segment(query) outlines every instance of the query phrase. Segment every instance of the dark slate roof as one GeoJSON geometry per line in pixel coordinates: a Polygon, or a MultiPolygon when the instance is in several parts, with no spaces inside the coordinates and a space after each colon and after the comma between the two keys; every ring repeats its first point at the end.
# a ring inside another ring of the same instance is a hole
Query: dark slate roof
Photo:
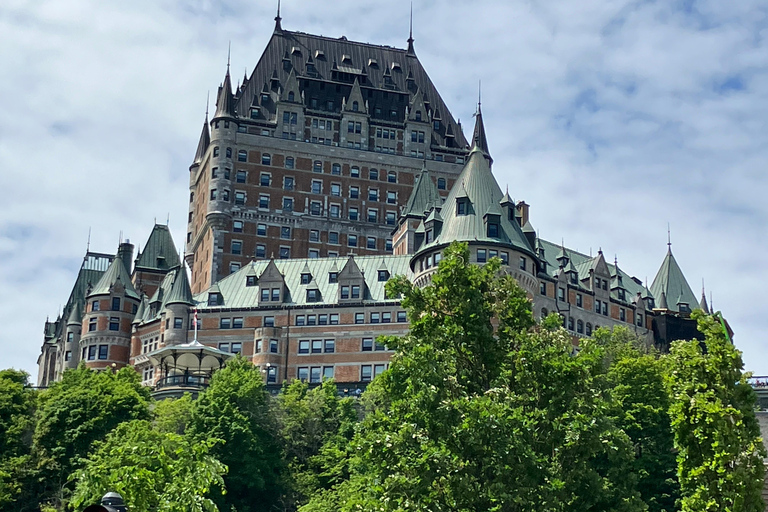
{"type": "Polygon", "coordinates": [[[166,271],[178,266],[181,264],[178,254],[168,226],[156,223],[146,243],[143,251],[138,256],[135,263],[135,269],[144,270],[159,270],[166,271]]]}
{"type": "Polygon", "coordinates": [[[470,153],[466,163],[445,201],[441,213],[444,222],[441,230],[432,243],[422,246],[418,252],[457,241],[493,243],[509,246],[535,257],[534,253],[517,222],[511,221],[504,215],[499,215],[500,238],[488,238],[485,219],[486,213],[501,214],[500,204],[503,194],[491,171],[491,162],[486,153],[476,146],[470,153]],[[467,197],[471,204],[466,215],[457,215],[457,200],[467,197]]]}
{"type": "Polygon", "coordinates": [[[63,311],[64,315],[68,318],[78,302],[81,308],[85,305],[85,299],[88,292],[88,288],[96,285],[99,281],[115,257],[111,255],[91,252],[87,252],[85,256],[74,285],[63,311]]]}
{"type": "Polygon", "coordinates": [[[443,201],[436,186],[432,180],[425,162],[413,188],[409,198],[401,213],[401,217],[412,216],[422,218],[427,211],[436,206],[441,206],[443,201]]]}
{"type": "MultiPolygon", "coordinates": [[[[273,34],[259,61],[244,86],[236,93],[234,111],[238,116],[249,119],[251,106],[258,106],[268,114],[264,120],[275,120],[277,91],[285,89],[291,70],[297,75],[306,102],[316,97],[320,108],[325,109],[328,99],[334,102],[333,114],[340,114],[343,100],[350,96],[355,78],[358,79],[373,122],[380,121],[384,123],[396,121],[390,117],[391,110],[397,110],[397,123],[404,123],[406,107],[412,103],[417,91],[429,101],[429,115],[441,120],[441,128],[434,133],[433,144],[464,149],[468,145],[461,130],[416,55],[401,49],[351,41],[344,38],[332,38],[278,29],[273,34]],[[345,79],[339,78],[330,85],[334,71],[347,73],[345,79]],[[266,103],[261,102],[261,93],[265,90],[272,95],[266,103]],[[380,108],[381,114],[376,114],[376,107],[380,108]],[[454,135],[446,137],[447,132],[454,135]]],[[[429,116],[424,112],[424,122],[430,122],[429,116]]]]}
{"type": "Polygon", "coordinates": [[[472,147],[480,149],[483,152],[491,159],[486,135],[480,106],[478,103],[478,109],[476,115],[476,119],[472,142],[472,147]]]}
{"type": "Polygon", "coordinates": [[[679,311],[678,303],[686,303],[692,309],[696,307],[699,303],[691,289],[672,253],[670,247],[650,288],[652,293],[657,297],[664,291],[668,305],[668,309],[672,311],[679,311]]]}
{"type": "Polygon", "coordinates": [[[170,291],[165,298],[165,305],[172,304],[182,304],[195,305],[194,301],[185,266],[182,266],[175,270],[175,277],[170,291]]]}
{"type": "Polygon", "coordinates": [[[115,258],[101,278],[88,295],[91,296],[110,294],[110,288],[119,281],[125,288],[125,295],[139,300],[139,295],[133,285],[127,270],[123,262],[120,258],[115,258]]]}
{"type": "Polygon", "coordinates": [[[210,135],[208,123],[208,119],[207,115],[206,115],[198,145],[194,159],[192,164],[200,164],[204,157],[206,151],[210,143],[210,135]]]}
{"type": "Polygon", "coordinates": [[[235,108],[229,69],[227,71],[224,81],[219,87],[217,96],[216,109],[214,119],[221,117],[233,117],[235,114],[235,108]]]}

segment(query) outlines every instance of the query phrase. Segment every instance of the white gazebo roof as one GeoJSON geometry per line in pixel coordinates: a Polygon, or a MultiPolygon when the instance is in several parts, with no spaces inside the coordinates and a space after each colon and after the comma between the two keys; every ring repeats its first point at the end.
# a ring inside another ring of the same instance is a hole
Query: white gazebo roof
{"type": "Polygon", "coordinates": [[[235,355],[218,349],[201,344],[196,341],[188,343],[163,347],[147,354],[150,362],[153,366],[158,367],[166,365],[178,369],[188,369],[194,371],[209,371],[216,370],[222,367],[226,361],[236,356],[235,355]]]}

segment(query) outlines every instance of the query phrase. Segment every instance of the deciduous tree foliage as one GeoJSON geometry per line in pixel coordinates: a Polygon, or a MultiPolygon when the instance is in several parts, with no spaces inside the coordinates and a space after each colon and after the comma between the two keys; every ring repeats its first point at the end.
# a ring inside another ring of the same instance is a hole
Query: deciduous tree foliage
{"type": "Polygon", "coordinates": [[[569,335],[562,330],[531,330],[533,322],[528,298],[511,277],[500,274],[498,259],[482,267],[469,264],[467,245],[455,244],[448,248],[430,287],[417,288],[402,277],[387,284],[389,294],[400,294],[411,321],[411,333],[402,339],[386,339],[387,345],[398,349],[388,370],[366,391],[376,397],[351,446],[350,479],[313,498],[303,511],[360,510],[405,511],[531,511],[643,511],[629,467],[633,459],[630,440],[612,421],[610,399],[595,381],[603,372],[603,352],[591,343],[575,354],[569,335]]]}
{"type": "Polygon", "coordinates": [[[35,476],[34,467],[31,457],[32,432],[34,431],[34,415],[36,399],[36,393],[29,388],[28,375],[24,372],[10,369],[0,371],[0,512],[10,511],[19,512],[31,509],[34,504],[34,484],[35,476]]]}
{"type": "Polygon", "coordinates": [[[136,420],[121,424],[107,436],[105,440],[96,444],[95,449],[88,457],[83,468],[76,473],[77,484],[71,505],[77,510],[99,501],[100,497],[110,491],[120,492],[131,510],[161,512],[218,512],[218,508],[207,496],[211,487],[221,488],[226,467],[208,453],[210,448],[217,443],[215,439],[197,440],[172,432],[162,432],[145,420],[136,420]]]}
{"type": "Polygon", "coordinates": [[[682,499],[682,512],[718,511],[761,512],[765,509],[760,494],[763,483],[765,450],[760,439],[760,431],[754,412],[755,396],[742,371],[743,365],[741,354],[728,339],[724,328],[716,318],[697,311],[693,316],[699,321],[699,330],[705,334],[705,341],[679,341],[672,344],[670,355],[670,382],[671,404],[670,413],[677,451],[677,460],[682,499]]]}
{"type": "Polygon", "coordinates": [[[263,383],[263,378],[258,368],[241,357],[228,361],[227,366],[213,375],[210,386],[200,395],[194,408],[188,432],[196,439],[204,440],[214,438],[223,441],[212,447],[211,453],[229,469],[224,478],[226,494],[214,491],[210,495],[220,510],[229,512],[232,507],[239,512],[251,512],[271,510],[279,501],[282,491],[283,458],[275,417],[271,410],[270,397],[263,383]]]}

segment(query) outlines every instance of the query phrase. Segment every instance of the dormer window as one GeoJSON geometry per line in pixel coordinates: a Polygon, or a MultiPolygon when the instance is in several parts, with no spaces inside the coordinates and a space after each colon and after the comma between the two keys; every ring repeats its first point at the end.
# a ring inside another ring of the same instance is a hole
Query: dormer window
{"type": "Polygon", "coordinates": [[[648,306],[648,309],[654,309],[655,305],[654,303],[654,299],[649,297],[645,299],[648,306]]]}
{"type": "Polygon", "coordinates": [[[352,106],[352,111],[356,112],[359,111],[359,105],[358,101],[353,101],[352,106]]]}
{"type": "Polygon", "coordinates": [[[619,300],[625,301],[626,299],[625,290],[621,289],[619,289],[618,292],[618,296],[619,300]]]}
{"type": "Polygon", "coordinates": [[[490,238],[498,238],[499,236],[499,225],[497,221],[490,221],[490,219],[487,225],[487,236],[490,238]]]}
{"type": "Polygon", "coordinates": [[[422,121],[422,114],[420,110],[417,110],[415,113],[415,120],[418,121],[422,121]]]}
{"type": "Polygon", "coordinates": [[[208,298],[208,306],[216,306],[222,304],[221,295],[222,294],[216,293],[209,293],[208,298]]]}
{"type": "Polygon", "coordinates": [[[690,313],[691,311],[689,305],[686,303],[679,303],[678,305],[680,313],[690,313]]]}
{"type": "Polygon", "coordinates": [[[342,63],[350,63],[351,65],[352,61],[351,56],[346,54],[343,54],[342,57],[342,63]]]}
{"type": "Polygon", "coordinates": [[[256,276],[246,276],[246,287],[250,287],[258,285],[257,284],[257,280],[256,276]]]}
{"type": "Polygon", "coordinates": [[[306,291],[306,298],[307,302],[318,302],[320,299],[320,294],[319,290],[315,289],[310,289],[306,291]]]}
{"type": "Polygon", "coordinates": [[[289,91],[288,96],[288,101],[290,102],[294,102],[295,100],[295,94],[293,91],[289,91]]]}
{"type": "Polygon", "coordinates": [[[293,46],[295,47],[292,47],[292,52],[291,50],[292,55],[296,55],[301,56],[301,48],[297,46],[293,46]]]}
{"type": "Polygon", "coordinates": [[[379,270],[378,273],[378,282],[386,282],[389,278],[389,272],[386,270],[379,270]]]}
{"type": "Polygon", "coordinates": [[[302,285],[306,285],[310,283],[312,278],[311,274],[309,273],[302,273],[301,276],[301,283],[302,285]]]}
{"type": "Polygon", "coordinates": [[[373,69],[378,69],[379,67],[377,60],[373,58],[369,58],[368,63],[368,67],[375,68],[373,69]]]}
{"type": "Polygon", "coordinates": [[[459,215],[467,215],[468,213],[468,201],[465,199],[458,199],[456,205],[456,214],[459,215]]]}
{"type": "MultiPolygon", "coordinates": [[[[572,272],[570,274],[570,280],[571,284],[577,284],[578,281],[577,274],[572,272]]],[[[621,299],[621,296],[620,297],[621,299]]]]}
{"type": "Polygon", "coordinates": [[[430,229],[426,231],[426,243],[428,244],[432,242],[433,240],[433,231],[434,230],[430,229]]]}
{"type": "Polygon", "coordinates": [[[338,272],[329,272],[328,277],[328,281],[330,284],[337,283],[338,281],[338,272]]]}

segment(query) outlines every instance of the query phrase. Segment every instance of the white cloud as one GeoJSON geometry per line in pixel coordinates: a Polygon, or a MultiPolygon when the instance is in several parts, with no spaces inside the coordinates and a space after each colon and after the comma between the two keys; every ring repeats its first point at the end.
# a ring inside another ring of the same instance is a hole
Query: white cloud
{"type": "MultiPolygon", "coordinates": [[[[761,1],[647,2],[582,0],[578,2],[486,1],[474,3],[421,1],[414,5],[416,51],[452,111],[470,131],[479,78],[483,80],[483,110],[497,178],[517,198],[532,204],[532,224],[546,236],[587,252],[601,248],[631,274],[652,279],[665,251],[667,221],[672,224],[674,253],[695,290],[703,276],[735,330],[748,368],[767,375],[768,321],[761,310],[762,255],[767,253],[768,76],[767,9],[761,1]]],[[[215,91],[223,76],[228,41],[232,41],[233,77],[253,68],[272,32],[274,11],[270,2],[218,1],[109,2],[81,0],[28,2],[12,0],[0,6],[0,111],[0,189],[4,192],[0,226],[0,367],[17,366],[34,373],[46,315],[54,315],[69,293],[91,227],[92,249],[113,252],[120,232],[143,244],[154,218],[163,221],[169,212],[176,243],[183,242],[188,169],[201,127],[206,91],[215,91]]],[[[284,1],[283,26],[289,29],[403,47],[407,36],[409,2],[284,1]]]]}

